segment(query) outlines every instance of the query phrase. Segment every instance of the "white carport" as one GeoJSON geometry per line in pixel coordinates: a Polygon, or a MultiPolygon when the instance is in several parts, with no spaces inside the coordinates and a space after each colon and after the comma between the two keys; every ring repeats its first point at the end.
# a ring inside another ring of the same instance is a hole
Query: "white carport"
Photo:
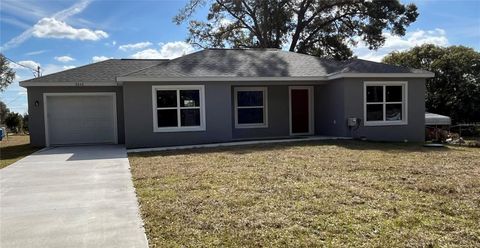
{"type": "Polygon", "coordinates": [[[447,126],[451,125],[451,118],[447,116],[431,113],[426,112],[425,115],[425,125],[428,126],[447,126]]]}

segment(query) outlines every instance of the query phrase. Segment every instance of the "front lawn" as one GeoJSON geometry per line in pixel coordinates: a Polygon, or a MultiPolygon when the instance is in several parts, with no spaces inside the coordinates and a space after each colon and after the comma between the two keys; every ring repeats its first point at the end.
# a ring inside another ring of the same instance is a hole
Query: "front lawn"
{"type": "Polygon", "coordinates": [[[327,141],[285,144],[133,154],[129,155],[134,181],[149,242],[151,247],[316,247],[320,246],[343,247],[432,247],[443,246],[480,247],[480,149],[463,147],[435,148],[425,148],[420,145],[373,143],[353,141],[327,141]]]}
{"type": "Polygon", "coordinates": [[[30,154],[38,150],[38,148],[31,147],[29,143],[30,143],[30,139],[28,135],[9,135],[8,140],[5,136],[1,142],[0,140],[0,169],[5,167],[30,154]]]}

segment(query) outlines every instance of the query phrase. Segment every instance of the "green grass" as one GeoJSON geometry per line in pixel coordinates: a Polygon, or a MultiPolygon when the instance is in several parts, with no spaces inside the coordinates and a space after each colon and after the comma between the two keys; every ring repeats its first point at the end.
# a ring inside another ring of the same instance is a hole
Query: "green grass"
{"type": "Polygon", "coordinates": [[[134,154],[129,155],[135,185],[150,247],[316,247],[320,246],[345,247],[480,247],[480,149],[464,147],[430,148],[409,144],[370,143],[353,141],[331,141],[294,144],[271,145],[134,154]]]}
{"type": "Polygon", "coordinates": [[[30,139],[28,135],[9,135],[8,139],[5,137],[0,143],[0,169],[5,167],[36,151],[39,149],[37,148],[31,147],[29,143],[30,139]]]}

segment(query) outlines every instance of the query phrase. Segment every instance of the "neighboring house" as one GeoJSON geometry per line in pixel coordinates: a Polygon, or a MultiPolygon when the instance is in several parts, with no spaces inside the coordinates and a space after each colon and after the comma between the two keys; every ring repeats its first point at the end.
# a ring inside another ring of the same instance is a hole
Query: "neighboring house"
{"type": "Polygon", "coordinates": [[[129,148],[169,146],[310,135],[350,137],[364,137],[371,140],[394,141],[423,141],[425,136],[425,79],[434,76],[430,72],[356,59],[343,62],[274,49],[208,49],[171,60],[108,60],[21,82],[28,92],[31,144],[37,146],[46,146],[95,143],[123,143],[129,148]]]}

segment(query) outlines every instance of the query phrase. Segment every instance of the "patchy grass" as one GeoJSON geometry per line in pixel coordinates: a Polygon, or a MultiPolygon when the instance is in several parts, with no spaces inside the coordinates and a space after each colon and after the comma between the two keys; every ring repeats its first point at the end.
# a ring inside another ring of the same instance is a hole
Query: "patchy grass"
{"type": "Polygon", "coordinates": [[[8,140],[6,136],[0,143],[0,169],[5,167],[30,154],[38,150],[38,148],[31,147],[29,143],[31,138],[27,135],[9,135],[8,140]]]}
{"type": "Polygon", "coordinates": [[[271,145],[134,154],[129,155],[135,185],[148,238],[151,247],[316,247],[320,246],[347,247],[480,247],[480,149],[463,147],[435,148],[425,148],[420,145],[371,143],[352,141],[331,141],[290,144],[271,145]]]}

